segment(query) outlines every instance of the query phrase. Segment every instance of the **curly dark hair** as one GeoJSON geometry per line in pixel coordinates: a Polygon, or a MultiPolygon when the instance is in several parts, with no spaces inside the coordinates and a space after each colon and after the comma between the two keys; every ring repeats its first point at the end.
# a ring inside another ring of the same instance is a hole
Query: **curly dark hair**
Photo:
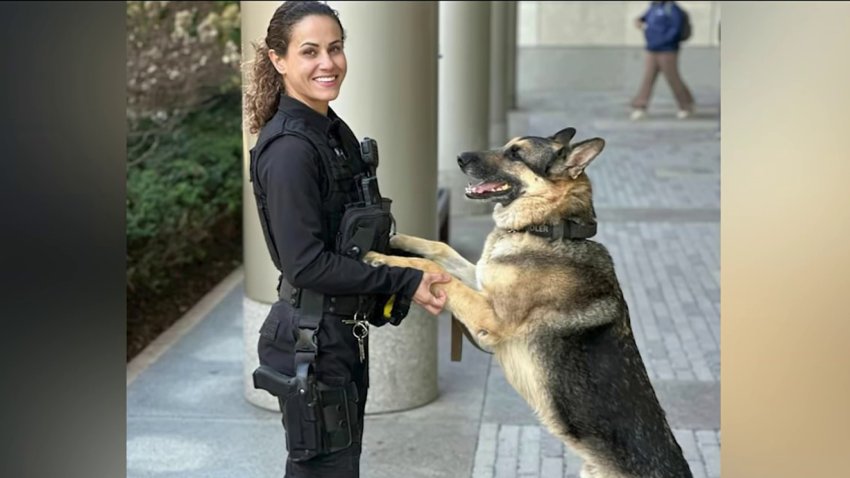
{"type": "Polygon", "coordinates": [[[251,69],[251,76],[245,96],[245,113],[249,131],[255,135],[275,113],[279,100],[279,94],[284,91],[282,77],[274,67],[269,57],[269,51],[272,50],[282,57],[286,55],[294,26],[305,17],[312,15],[323,15],[335,19],[345,40],[345,32],[339,19],[338,12],[329,7],[326,3],[317,1],[287,1],[277,8],[270,21],[265,39],[259,43],[254,43],[255,55],[251,69]]]}

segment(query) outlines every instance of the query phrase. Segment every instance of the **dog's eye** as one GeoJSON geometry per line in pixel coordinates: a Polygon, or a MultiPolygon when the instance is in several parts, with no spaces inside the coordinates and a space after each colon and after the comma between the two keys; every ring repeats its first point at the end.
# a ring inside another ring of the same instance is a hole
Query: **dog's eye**
{"type": "Polygon", "coordinates": [[[521,159],[519,154],[520,148],[519,146],[515,145],[513,145],[509,150],[509,155],[510,159],[515,160],[519,160],[521,159]]]}

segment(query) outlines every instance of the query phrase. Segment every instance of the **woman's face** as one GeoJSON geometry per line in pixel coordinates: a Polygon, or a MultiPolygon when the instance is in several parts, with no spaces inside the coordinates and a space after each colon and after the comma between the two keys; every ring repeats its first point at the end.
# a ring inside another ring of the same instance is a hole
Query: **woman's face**
{"type": "Polygon", "coordinates": [[[270,57],[277,70],[283,75],[286,93],[311,107],[322,114],[327,114],[328,103],[339,95],[340,88],[346,74],[347,64],[343,48],[342,33],[336,21],[326,15],[310,15],[305,17],[293,27],[286,56],[280,57],[270,50],[270,57]]]}

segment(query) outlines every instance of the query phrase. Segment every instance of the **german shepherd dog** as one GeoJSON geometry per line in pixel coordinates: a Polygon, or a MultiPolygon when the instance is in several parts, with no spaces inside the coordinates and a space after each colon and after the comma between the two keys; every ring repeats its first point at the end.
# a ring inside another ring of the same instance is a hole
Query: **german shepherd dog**
{"type": "Polygon", "coordinates": [[[496,150],[462,153],[458,158],[460,169],[477,183],[466,188],[468,198],[496,202],[493,212],[495,229],[488,235],[478,264],[472,264],[444,243],[398,234],[391,237],[391,247],[412,254],[408,256],[368,253],[363,260],[370,264],[412,267],[431,272],[448,272],[455,278],[450,283],[433,285],[447,294],[446,309],[459,319],[481,346],[493,351],[509,382],[530,405],[543,425],[584,458],[581,478],[675,478],[692,476],[687,461],[674,437],[651,384],[631,330],[629,314],[609,252],[602,244],[586,239],[595,232],[596,222],[590,181],[584,171],[606,144],[600,137],[570,144],[576,129],[567,127],[550,137],[519,137],[496,150]]]}

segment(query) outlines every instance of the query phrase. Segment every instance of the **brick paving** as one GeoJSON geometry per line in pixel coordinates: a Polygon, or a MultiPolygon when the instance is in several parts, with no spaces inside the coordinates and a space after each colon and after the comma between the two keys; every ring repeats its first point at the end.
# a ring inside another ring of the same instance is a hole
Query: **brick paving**
{"type": "MultiPolygon", "coordinates": [[[[482,423],[479,438],[472,478],[579,478],[583,460],[573,452],[544,428],[536,425],[501,425],[497,423],[482,423]]],[[[720,435],[717,430],[692,430],[674,429],[673,431],[691,468],[694,478],[719,478],[719,451],[720,435]]]]}

